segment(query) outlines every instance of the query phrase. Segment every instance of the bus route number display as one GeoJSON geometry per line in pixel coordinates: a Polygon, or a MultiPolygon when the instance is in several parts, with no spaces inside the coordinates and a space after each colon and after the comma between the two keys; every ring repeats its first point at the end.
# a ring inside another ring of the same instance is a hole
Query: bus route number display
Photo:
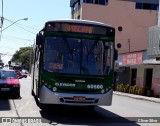
{"type": "Polygon", "coordinates": [[[46,24],[46,30],[49,32],[65,32],[80,33],[93,34],[106,35],[107,33],[107,28],[105,27],[96,26],[92,25],[85,25],[79,24],[69,23],[71,24],[67,23],[62,23],[64,24],[60,23],[58,23],[54,22],[56,23],[46,24]]]}
{"type": "Polygon", "coordinates": [[[70,32],[74,32],[87,33],[91,33],[89,34],[93,33],[93,27],[89,26],[73,25],[68,25],[68,29],[67,27],[68,30],[66,30],[70,32]]]}

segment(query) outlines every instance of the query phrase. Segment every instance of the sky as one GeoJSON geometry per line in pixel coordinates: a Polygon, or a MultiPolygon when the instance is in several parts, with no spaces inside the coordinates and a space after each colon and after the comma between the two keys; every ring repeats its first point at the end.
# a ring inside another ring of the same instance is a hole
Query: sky
{"type": "Polygon", "coordinates": [[[13,54],[22,47],[32,46],[36,38],[36,34],[43,28],[45,22],[50,20],[63,19],[70,19],[71,15],[70,0],[3,0],[3,10],[2,7],[2,0],[0,0],[0,17],[4,16],[4,20],[2,30],[5,29],[2,33],[2,35],[0,41],[0,53],[2,53],[1,58],[6,65],[10,59],[11,60],[13,54]],[[21,20],[25,18],[28,18],[28,20],[21,20]]]}

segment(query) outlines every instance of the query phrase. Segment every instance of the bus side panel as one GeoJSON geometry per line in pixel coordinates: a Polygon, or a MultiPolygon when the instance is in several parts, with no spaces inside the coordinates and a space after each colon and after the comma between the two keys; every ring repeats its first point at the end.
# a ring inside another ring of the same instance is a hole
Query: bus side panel
{"type": "Polygon", "coordinates": [[[35,54],[36,52],[35,56],[34,65],[33,78],[34,79],[33,82],[34,87],[33,85],[33,90],[37,98],[39,98],[39,94],[38,96],[39,92],[39,85],[38,87],[39,83],[39,64],[40,58],[39,60],[40,56],[40,53],[37,48],[36,50],[35,54]]]}

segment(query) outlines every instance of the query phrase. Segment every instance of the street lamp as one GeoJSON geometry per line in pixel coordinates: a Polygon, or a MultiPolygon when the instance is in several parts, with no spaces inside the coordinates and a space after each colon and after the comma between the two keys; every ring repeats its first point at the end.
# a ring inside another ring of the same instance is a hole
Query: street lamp
{"type": "Polygon", "coordinates": [[[20,19],[14,22],[5,28],[0,31],[2,32],[8,28],[9,27],[18,22],[18,21],[25,20],[25,21],[29,19],[27,18],[22,18],[24,19],[20,19]]]}

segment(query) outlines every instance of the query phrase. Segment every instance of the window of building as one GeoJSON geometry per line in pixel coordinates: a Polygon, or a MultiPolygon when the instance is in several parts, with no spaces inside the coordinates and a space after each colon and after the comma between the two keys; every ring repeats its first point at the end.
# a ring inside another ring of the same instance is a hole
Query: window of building
{"type": "Polygon", "coordinates": [[[136,3],[136,4],[135,8],[138,9],[152,10],[158,10],[159,5],[158,4],[144,3],[136,3]]]}
{"type": "Polygon", "coordinates": [[[94,0],[94,4],[99,4],[99,0],[94,0]]]}
{"type": "Polygon", "coordinates": [[[143,3],[143,9],[151,10],[152,8],[152,4],[147,3],[143,3]]]}
{"type": "Polygon", "coordinates": [[[86,0],[86,3],[93,3],[93,0],[86,0]]]}
{"type": "Polygon", "coordinates": [[[81,0],[81,4],[83,2],[84,3],[88,3],[95,4],[104,5],[108,4],[108,0],[81,0]]]}
{"type": "Polygon", "coordinates": [[[78,15],[77,19],[80,19],[80,15],[78,15]]]}
{"type": "MultiPolygon", "coordinates": [[[[78,1],[74,4],[75,5],[71,7],[71,12],[74,13],[79,10],[79,9],[81,5],[80,6],[80,1],[78,1]]],[[[80,0],[82,1],[84,0],[80,0]]]]}
{"type": "Polygon", "coordinates": [[[99,0],[99,4],[101,5],[105,5],[108,4],[108,0],[99,0]]]}
{"type": "Polygon", "coordinates": [[[78,9],[80,5],[79,6],[79,2],[78,1],[75,5],[75,9],[78,9]]]}
{"type": "Polygon", "coordinates": [[[152,4],[152,10],[158,10],[159,9],[159,5],[157,4],[152,4]]]}
{"type": "Polygon", "coordinates": [[[136,9],[142,9],[143,8],[143,4],[141,3],[136,3],[136,9]]]}

